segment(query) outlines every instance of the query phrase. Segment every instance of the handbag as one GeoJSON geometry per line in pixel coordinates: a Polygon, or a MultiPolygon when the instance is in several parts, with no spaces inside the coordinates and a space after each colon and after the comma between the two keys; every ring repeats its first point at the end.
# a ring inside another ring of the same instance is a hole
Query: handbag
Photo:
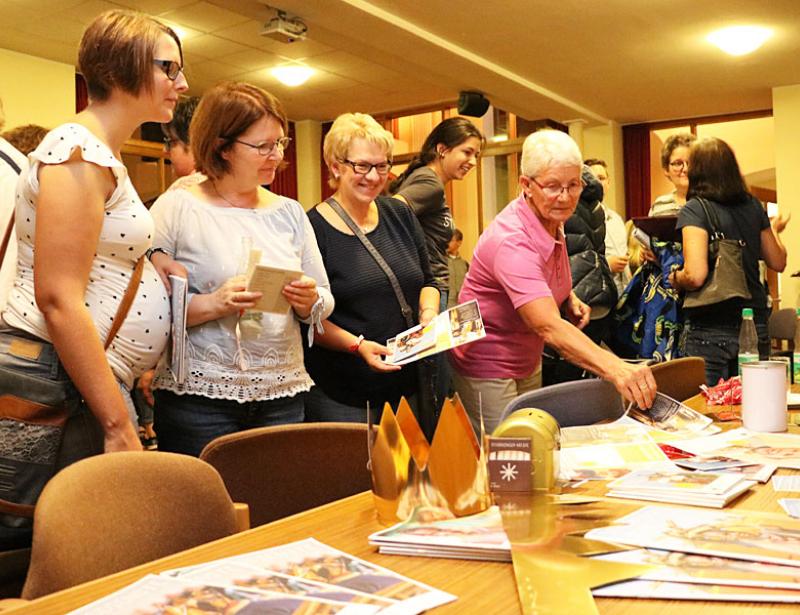
{"type": "Polygon", "coordinates": [[[735,298],[750,299],[751,295],[747,283],[743,267],[742,249],[746,244],[744,240],[727,239],[720,229],[719,221],[713,207],[709,207],[706,199],[700,198],[699,201],[704,211],[712,232],[709,238],[709,257],[710,267],[705,283],[698,289],[686,292],[683,308],[695,308],[713,305],[735,298]]]}
{"type": "MultiPolygon", "coordinates": [[[[438,407],[435,396],[435,386],[436,376],[434,372],[435,364],[431,361],[432,356],[418,361],[417,372],[419,396],[417,402],[417,415],[421,428],[430,441],[436,426],[438,415],[438,407]]],[[[413,311],[406,300],[396,276],[389,265],[363,232],[336,200],[331,197],[325,201],[335,211],[364,246],[386,275],[394,291],[407,327],[411,329],[415,324],[413,316],[413,311]]]]}
{"type": "MultiPolygon", "coordinates": [[[[7,353],[19,361],[17,365],[0,365],[0,471],[3,479],[0,483],[0,514],[32,519],[36,502],[44,486],[57,470],[57,462],[67,419],[80,401],[77,391],[69,379],[55,380],[42,377],[41,371],[34,373],[30,366],[44,353],[54,353],[52,345],[23,332],[15,332],[7,353]]],[[[144,265],[144,254],[137,262],[127,288],[119,305],[104,344],[106,350],[115,337],[126,317],[140,284],[144,265]]]]}

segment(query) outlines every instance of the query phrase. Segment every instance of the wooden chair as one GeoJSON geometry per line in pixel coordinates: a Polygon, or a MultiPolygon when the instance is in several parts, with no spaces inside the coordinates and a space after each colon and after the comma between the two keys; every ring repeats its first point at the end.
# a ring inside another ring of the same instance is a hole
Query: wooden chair
{"type": "Polygon", "coordinates": [[[624,413],[625,407],[623,398],[611,383],[598,379],[584,379],[556,384],[525,393],[512,400],[505,408],[501,417],[501,421],[518,409],[527,408],[537,408],[545,411],[552,415],[561,427],[587,425],[619,419],[624,413]]]}
{"type": "Polygon", "coordinates": [[[46,486],[36,506],[30,566],[22,593],[23,599],[32,599],[236,533],[237,521],[234,506],[218,473],[209,465],[193,457],[159,452],[121,452],[96,456],[79,461],[56,474],[46,486]]]}
{"type": "Polygon", "coordinates": [[[257,428],[219,437],[208,444],[199,456],[218,470],[232,498],[249,506],[252,525],[256,526],[351,495],[371,489],[371,475],[368,469],[367,425],[358,423],[304,423],[257,428]]]}
{"type": "Polygon", "coordinates": [[[779,356],[791,356],[794,348],[794,338],[797,321],[796,311],[795,308],[784,308],[772,313],[768,321],[768,332],[772,343],[773,353],[779,356]],[[783,347],[783,342],[787,342],[787,351],[783,347]]]}
{"type": "Polygon", "coordinates": [[[706,384],[705,367],[705,360],[699,357],[686,357],[665,362],[652,364],[651,369],[657,384],[657,390],[680,402],[700,393],[700,385],[706,384]]]}

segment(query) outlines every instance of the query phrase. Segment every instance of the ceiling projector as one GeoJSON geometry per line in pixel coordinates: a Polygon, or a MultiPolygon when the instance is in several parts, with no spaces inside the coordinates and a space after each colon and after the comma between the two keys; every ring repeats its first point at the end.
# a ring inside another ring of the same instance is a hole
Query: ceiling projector
{"type": "Polygon", "coordinates": [[[278,15],[266,23],[259,35],[284,43],[291,43],[300,40],[304,40],[308,29],[306,24],[300,18],[287,16],[282,10],[278,15]]]}

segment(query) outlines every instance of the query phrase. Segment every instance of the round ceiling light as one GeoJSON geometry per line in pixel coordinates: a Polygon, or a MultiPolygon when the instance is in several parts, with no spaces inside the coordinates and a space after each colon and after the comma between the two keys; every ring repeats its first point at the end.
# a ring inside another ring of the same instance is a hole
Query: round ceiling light
{"type": "Polygon", "coordinates": [[[706,40],[730,55],[739,56],[753,52],[772,36],[773,31],[769,28],[758,26],[733,26],[714,31],[707,36],[706,40]]]}
{"type": "Polygon", "coordinates": [[[315,71],[309,67],[301,65],[287,65],[280,66],[270,69],[270,73],[283,84],[291,87],[295,87],[303,84],[313,75],[315,71]]]}

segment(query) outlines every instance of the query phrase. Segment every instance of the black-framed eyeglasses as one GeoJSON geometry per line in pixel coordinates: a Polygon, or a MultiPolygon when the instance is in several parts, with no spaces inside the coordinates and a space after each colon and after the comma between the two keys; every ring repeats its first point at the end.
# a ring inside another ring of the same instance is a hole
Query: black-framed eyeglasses
{"type": "Polygon", "coordinates": [[[554,184],[548,184],[544,185],[540,183],[533,177],[529,177],[529,179],[540,188],[545,196],[549,198],[559,198],[565,190],[571,197],[579,196],[584,188],[584,185],[582,181],[573,181],[566,185],[554,184]]]}
{"type": "Polygon", "coordinates": [[[392,162],[388,161],[375,164],[359,161],[352,161],[348,159],[344,159],[339,162],[347,164],[351,167],[356,174],[361,175],[367,175],[372,171],[373,167],[379,175],[383,176],[387,175],[393,166],[392,162]]]}
{"type": "Polygon", "coordinates": [[[180,73],[183,71],[183,66],[179,63],[175,61],[154,59],[153,63],[163,71],[170,80],[175,81],[180,73]]]}
{"type": "Polygon", "coordinates": [[[163,136],[164,147],[166,151],[170,151],[173,145],[173,144],[177,142],[177,139],[165,136],[164,138],[163,136]]]}
{"type": "Polygon", "coordinates": [[[687,160],[675,160],[668,163],[671,168],[676,170],[681,169],[685,167],[688,169],[689,164],[687,160]]]}
{"type": "Polygon", "coordinates": [[[233,140],[234,142],[256,149],[261,156],[268,156],[277,148],[282,154],[286,149],[292,140],[291,137],[282,137],[273,141],[264,141],[257,144],[253,144],[236,139],[233,140]]]}

